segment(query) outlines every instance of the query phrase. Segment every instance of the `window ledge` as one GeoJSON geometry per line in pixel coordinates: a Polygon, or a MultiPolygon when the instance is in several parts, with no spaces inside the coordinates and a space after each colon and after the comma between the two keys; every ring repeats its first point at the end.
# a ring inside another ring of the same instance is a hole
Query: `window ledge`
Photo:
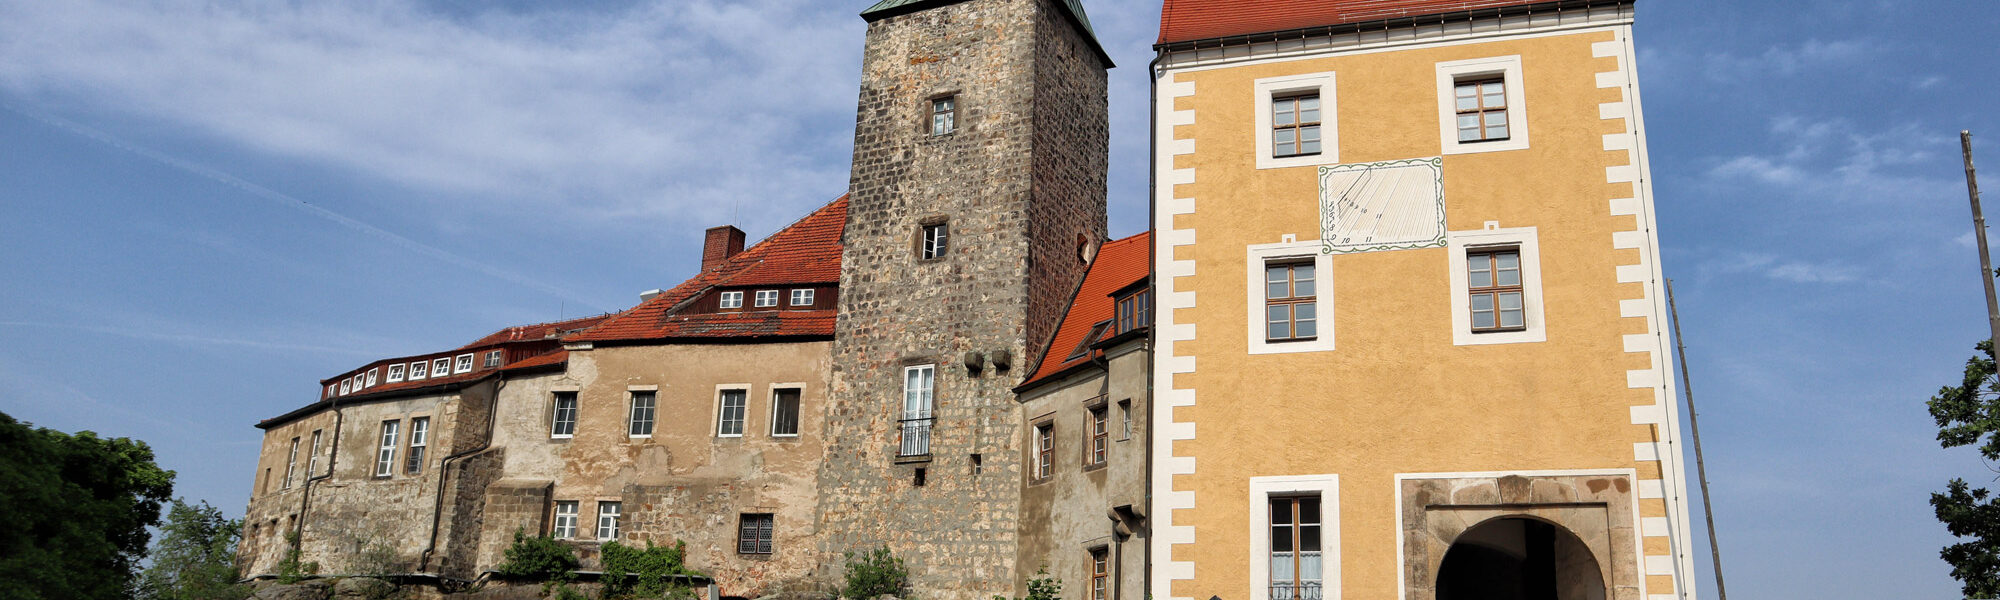
{"type": "Polygon", "coordinates": [[[928,454],[921,455],[897,456],[895,460],[895,464],[903,464],[926,463],[932,462],[932,455],[928,454]]]}

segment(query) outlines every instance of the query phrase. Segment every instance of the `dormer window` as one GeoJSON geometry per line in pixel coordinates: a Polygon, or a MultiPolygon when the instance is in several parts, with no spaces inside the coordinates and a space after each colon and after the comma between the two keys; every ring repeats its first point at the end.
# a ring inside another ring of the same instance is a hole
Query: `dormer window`
{"type": "Polygon", "coordinates": [[[742,308],[743,300],[743,292],[739,291],[725,291],[720,294],[719,299],[719,308],[727,310],[732,309],[738,309],[742,308]]]}
{"type": "Polygon", "coordinates": [[[388,366],[387,375],[387,383],[395,383],[404,381],[405,375],[405,365],[399,364],[388,366]]]}
{"type": "Polygon", "coordinates": [[[1095,324],[1067,357],[1065,361],[1078,359],[1086,355],[1089,351],[1092,344],[1100,338],[1111,324],[1110,320],[1095,324]]]}
{"type": "Polygon", "coordinates": [[[417,361],[409,364],[409,370],[408,379],[413,381],[423,379],[427,377],[428,369],[428,362],[424,361],[417,361]]]}
{"type": "Polygon", "coordinates": [[[366,375],[365,383],[367,387],[371,387],[376,386],[380,370],[378,369],[371,369],[366,375]]]}
{"type": "Polygon", "coordinates": [[[486,354],[484,366],[488,368],[492,368],[501,366],[503,361],[503,352],[500,350],[493,350],[486,354]]]}
{"type": "Polygon", "coordinates": [[[450,358],[438,358],[432,361],[431,370],[434,377],[444,377],[451,374],[450,367],[450,358]]]}
{"type": "Polygon", "coordinates": [[[470,372],[473,367],[473,354],[461,354],[456,357],[456,364],[454,374],[461,374],[470,372]]]}
{"type": "Polygon", "coordinates": [[[815,304],[815,290],[811,289],[792,289],[790,295],[790,306],[809,306],[815,304]]]}
{"type": "Polygon", "coordinates": [[[1149,326],[1151,322],[1150,301],[1150,288],[1142,288],[1116,299],[1116,314],[1117,332],[1121,334],[1139,328],[1149,326]]]}
{"type": "Polygon", "coordinates": [[[774,307],[778,305],[778,296],[779,292],[776,290],[757,290],[755,293],[755,307],[774,307]]]}
{"type": "Polygon", "coordinates": [[[343,379],[340,383],[340,394],[344,396],[350,394],[352,391],[352,386],[353,380],[351,379],[343,379]]]}

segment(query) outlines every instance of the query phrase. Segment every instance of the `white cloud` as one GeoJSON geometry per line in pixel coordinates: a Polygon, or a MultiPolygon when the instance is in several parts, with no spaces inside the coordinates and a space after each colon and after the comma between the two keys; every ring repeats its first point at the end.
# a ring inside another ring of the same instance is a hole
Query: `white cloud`
{"type": "Polygon", "coordinates": [[[1876,205],[1908,202],[1920,198],[1941,198],[1950,193],[1951,182],[1932,175],[1935,170],[1924,168],[1948,159],[1938,151],[1941,135],[1910,122],[1867,132],[1844,118],[1813,118],[1786,115],[1772,120],[1769,131],[1775,150],[1768,153],[1713,157],[1707,175],[1719,183],[1744,180],[1782,188],[1779,194],[1823,206],[1841,203],[1876,205]]]}
{"type": "Polygon", "coordinates": [[[1716,82],[1766,79],[1772,77],[1787,77],[1818,69],[1855,63],[1884,50],[1879,43],[1864,39],[1826,41],[1811,39],[1797,44],[1781,44],[1768,46],[1761,53],[1746,55],[1728,52],[1713,52],[1703,55],[1698,62],[1704,75],[1716,82]]]}
{"type": "Polygon", "coordinates": [[[742,200],[784,200],[795,208],[829,199],[845,188],[861,24],[848,7],[797,0],[652,2],[608,14],[483,12],[467,16],[436,13],[405,0],[363,2],[238,4],[170,0],[154,2],[0,0],[0,92],[52,112],[107,111],[182,128],[251,150],[337,166],[439,194],[435,202],[479,202],[481,209],[561,203],[575,213],[607,220],[668,216],[715,222],[742,200]]]}
{"type": "Polygon", "coordinates": [[[1751,274],[1777,281],[1806,284],[1815,283],[1849,283],[1861,280],[1861,270],[1853,265],[1837,261],[1806,261],[1782,258],[1771,254],[1745,252],[1712,259],[1702,263],[1700,270],[1712,273],[1731,274],[1751,274]]]}

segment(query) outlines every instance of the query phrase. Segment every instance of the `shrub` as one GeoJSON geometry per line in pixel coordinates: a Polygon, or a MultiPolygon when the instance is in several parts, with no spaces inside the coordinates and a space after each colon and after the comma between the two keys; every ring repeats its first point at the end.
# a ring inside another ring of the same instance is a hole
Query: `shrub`
{"type": "Polygon", "coordinates": [[[318,573],[319,567],[317,562],[301,562],[300,535],[295,529],[284,533],[287,549],[278,565],[278,581],[282,584],[293,584],[318,573]]]}
{"type": "Polygon", "coordinates": [[[649,540],[644,550],[626,546],[614,541],[606,543],[601,548],[602,571],[606,574],[603,580],[603,597],[608,599],[633,597],[660,598],[674,588],[686,589],[680,582],[681,576],[700,575],[697,571],[689,569],[684,565],[685,543],[677,541],[670,547],[655,547],[649,540]]]}
{"type": "Polygon", "coordinates": [[[504,578],[519,580],[532,580],[561,582],[570,580],[579,563],[574,551],[568,546],[548,536],[527,536],[522,530],[516,530],[513,543],[505,552],[505,562],[496,567],[497,574],[504,578]]]}
{"type": "Polygon", "coordinates": [[[886,594],[900,596],[908,584],[908,574],[902,560],[893,556],[887,547],[883,546],[871,552],[858,556],[851,552],[846,553],[846,569],[844,597],[856,600],[865,600],[886,594]]]}

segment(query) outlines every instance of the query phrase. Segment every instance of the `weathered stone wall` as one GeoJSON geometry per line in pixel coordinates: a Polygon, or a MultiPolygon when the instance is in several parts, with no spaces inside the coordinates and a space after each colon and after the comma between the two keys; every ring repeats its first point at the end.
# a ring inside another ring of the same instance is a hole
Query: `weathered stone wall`
{"type": "Polygon", "coordinates": [[[1024,581],[1042,567],[1076,597],[1088,597],[1092,576],[1092,548],[1105,547],[1109,561],[1106,598],[1131,600],[1144,596],[1146,531],[1146,433],[1147,382],[1151,362],[1142,338],[1110,350],[1106,370],[1091,370],[1039,386],[1022,394],[1020,440],[1023,464],[1034,465],[1034,426],[1045,423],[1054,424],[1053,476],[1039,482],[1032,477],[1032,467],[1023,469],[1018,561],[1024,581]],[[1089,450],[1090,409],[1104,407],[1109,431],[1105,466],[1093,468],[1084,462],[1089,450]],[[1129,414],[1132,432],[1127,436],[1124,422],[1129,414]]]}
{"type": "Polygon", "coordinates": [[[1085,66],[1096,57],[1047,56],[1043,53],[1090,52],[1053,0],[971,0],[871,22],[864,55],[833,367],[832,402],[826,423],[827,460],[820,472],[819,543],[828,576],[839,574],[841,553],[887,545],[908,563],[915,587],[940,598],[982,598],[1016,592],[1015,544],[1020,462],[1012,387],[1032,364],[1086,267],[1076,254],[1079,240],[1097,244],[1104,233],[1104,73],[1085,66]],[[937,364],[934,421],[928,457],[898,460],[904,366],[937,364]],[[949,225],[951,249],[940,259],[921,260],[915,250],[920,225],[942,219],[949,225]],[[947,94],[957,98],[957,131],[948,135],[930,136],[930,101],[947,94]],[[1011,371],[962,362],[968,350],[987,356],[1004,351],[1013,358],[1011,371]],[[984,461],[977,475],[969,464],[973,453],[984,461]],[[919,468],[926,473],[922,488],[913,480],[919,468]]]}
{"type": "Polygon", "coordinates": [[[476,551],[475,572],[487,571],[504,562],[504,551],[511,545],[514,533],[518,531],[531,535],[539,535],[546,532],[546,522],[550,498],[551,482],[544,480],[501,479],[487,486],[483,504],[481,524],[482,528],[476,551]]]}
{"type": "Polygon", "coordinates": [[[462,579],[475,579],[480,571],[477,560],[482,534],[489,487],[503,476],[505,448],[488,448],[463,458],[448,467],[452,469],[443,519],[444,530],[440,532],[440,548],[431,556],[427,571],[462,579]]]}

